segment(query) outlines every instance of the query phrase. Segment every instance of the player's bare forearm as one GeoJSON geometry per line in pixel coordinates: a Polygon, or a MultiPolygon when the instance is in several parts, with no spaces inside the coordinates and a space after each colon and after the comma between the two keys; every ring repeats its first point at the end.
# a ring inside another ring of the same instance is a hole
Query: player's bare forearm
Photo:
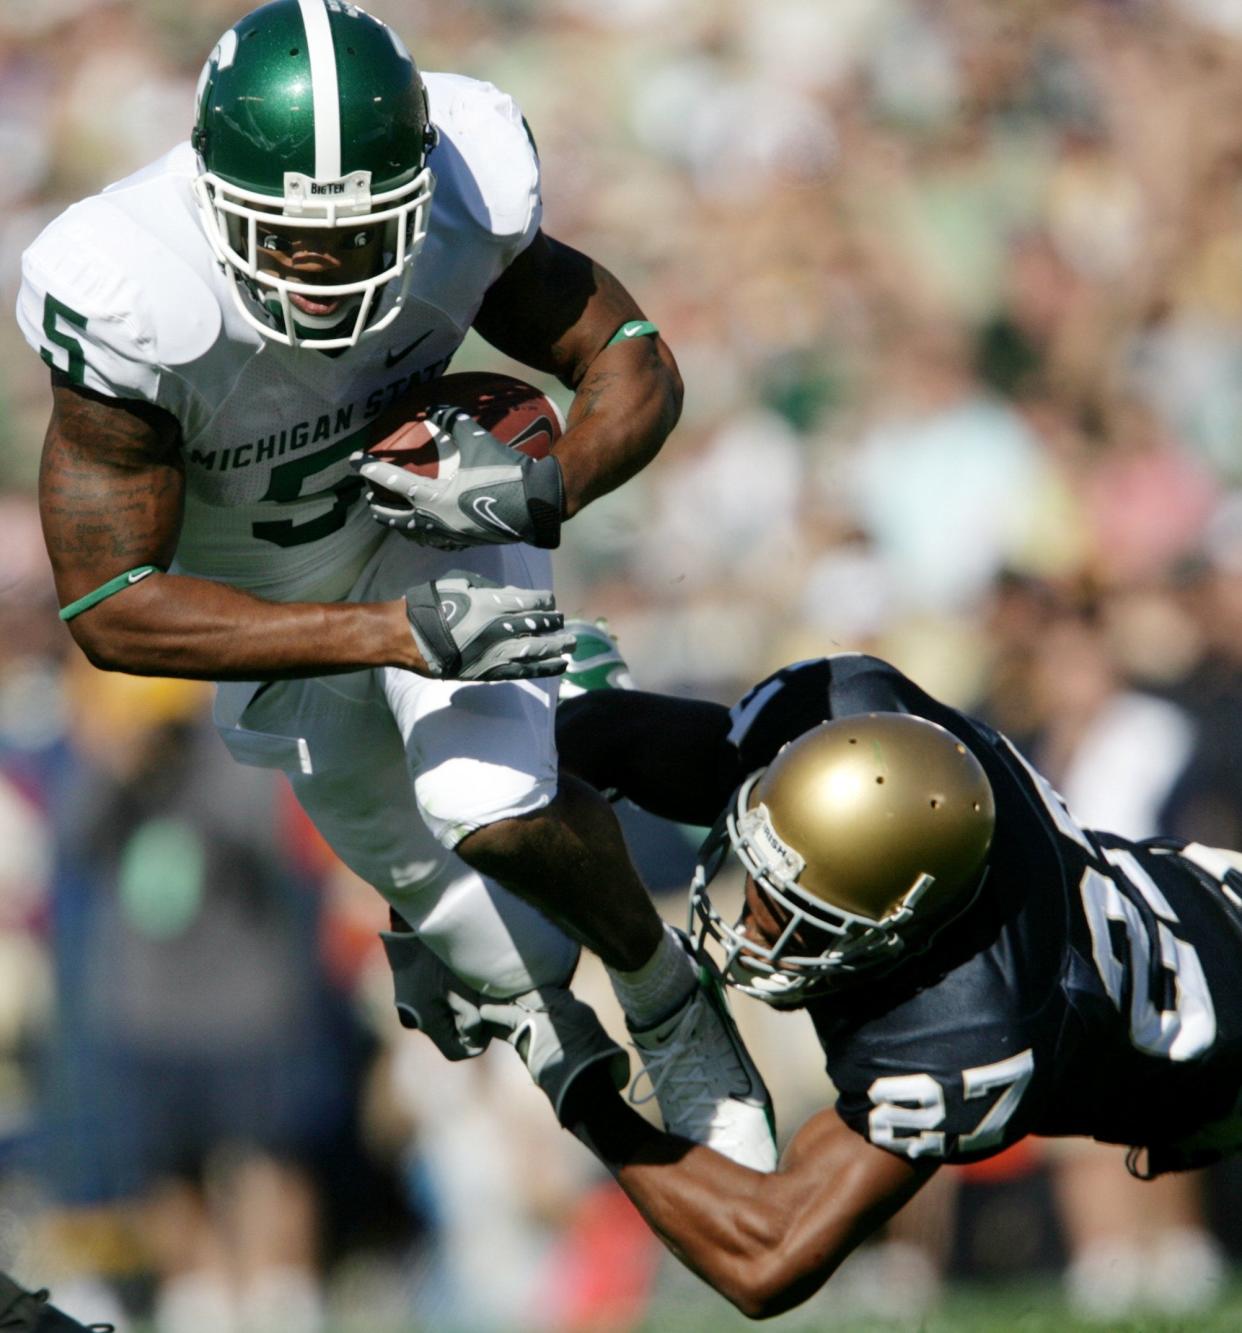
{"type": "MultiPolygon", "coordinates": [[[[365,605],[274,604],[209,580],[163,574],[145,579],[77,615],[68,623],[75,639],[92,661],[106,669],[210,679],[247,679],[312,674],[388,664],[420,669],[424,664],[409,631],[402,601],[365,605]]],[[[170,415],[142,404],[114,402],[58,382],[40,470],[40,509],[61,605],[72,603],[119,574],[146,564],[167,568],[176,548],[183,510],[184,478],[176,423],[170,415]]]]}
{"type": "Polygon", "coordinates": [[[606,345],[623,324],[645,317],[635,301],[613,274],[586,255],[540,233],[489,290],[474,326],[492,345],[521,362],[554,375],[576,391],[565,433],[554,450],[564,474],[566,517],[634,475],[654,457],[680,417],[682,384],[673,354],[660,336],[643,336],[611,346],[606,345]]]}
{"type": "Polygon", "coordinates": [[[225,585],[187,576],[161,575],[143,581],[76,617],[70,625],[76,640],[97,667],[135,674],[222,680],[272,679],[338,673],[372,666],[395,665],[422,672],[425,665],[410,633],[403,601],[365,604],[273,603],[225,585]]]}
{"type": "Polygon", "coordinates": [[[851,1251],[903,1205],[931,1175],[933,1168],[916,1168],[864,1142],[831,1111],[818,1112],[795,1135],[775,1172],[764,1174],[741,1166],[707,1148],[657,1131],[625,1105],[598,1071],[588,1071],[577,1080],[566,1103],[566,1126],[604,1163],[669,1250],[747,1315],[759,1319],[787,1311],[817,1290],[851,1251]]]}
{"type": "MultiPolygon", "coordinates": [[[[749,1316],[758,1316],[761,1312],[756,1266],[779,1241],[779,1232],[768,1232],[763,1220],[766,1212],[759,1198],[764,1183],[761,1174],[734,1163],[707,1148],[656,1130],[627,1106],[598,1079],[597,1104],[588,1113],[572,1115],[568,1128],[607,1166],[655,1234],[678,1259],[749,1316]]],[[[571,1097],[591,1075],[580,1076],[571,1097]]]]}
{"type": "Polygon", "coordinates": [[[683,386],[670,350],[659,336],[649,336],[603,349],[585,369],[567,418],[567,429],[554,450],[565,477],[566,517],[571,517],[591,501],[612,490],[637,473],[655,457],[680,416],[683,386]]]}

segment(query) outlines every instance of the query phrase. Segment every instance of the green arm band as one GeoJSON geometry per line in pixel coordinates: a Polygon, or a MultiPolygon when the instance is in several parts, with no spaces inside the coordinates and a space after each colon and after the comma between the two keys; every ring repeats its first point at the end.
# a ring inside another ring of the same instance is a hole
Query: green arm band
{"type": "Polygon", "coordinates": [[[607,347],[629,341],[635,338],[650,335],[658,335],[659,331],[657,326],[652,322],[644,320],[633,320],[625,323],[617,330],[605,346],[607,347]]]}
{"type": "Polygon", "coordinates": [[[118,575],[84,596],[74,601],[59,611],[59,618],[66,622],[131,585],[139,582],[154,573],[164,572],[160,567],[153,565],[142,565],[118,575]]]}

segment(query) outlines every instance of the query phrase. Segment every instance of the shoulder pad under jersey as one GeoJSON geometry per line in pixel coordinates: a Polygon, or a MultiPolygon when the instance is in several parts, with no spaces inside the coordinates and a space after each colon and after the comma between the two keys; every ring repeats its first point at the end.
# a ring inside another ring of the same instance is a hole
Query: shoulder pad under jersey
{"type": "Polygon", "coordinates": [[[516,102],[492,84],[453,74],[433,73],[425,75],[432,120],[441,136],[429,159],[437,183],[433,214],[443,195],[453,195],[473,222],[499,238],[529,239],[539,225],[541,208],[539,163],[535,147],[516,102]]]}
{"type": "Polygon", "coordinates": [[[217,298],[193,264],[197,253],[192,216],[185,219],[186,256],[175,249],[176,219],[170,232],[169,207],[183,207],[167,181],[151,175],[74,205],[50,224],[24,254],[16,317],[25,337],[46,362],[92,390],[112,396],[147,400],[175,410],[182,390],[174,369],[207,354],[221,332],[221,309],[217,298]],[[151,209],[161,221],[149,227],[142,222],[151,209]]]}

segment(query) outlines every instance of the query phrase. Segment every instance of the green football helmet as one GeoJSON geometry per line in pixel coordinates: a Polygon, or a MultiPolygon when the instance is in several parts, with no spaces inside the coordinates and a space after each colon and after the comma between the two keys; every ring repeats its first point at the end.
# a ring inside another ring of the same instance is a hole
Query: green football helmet
{"type": "Polygon", "coordinates": [[[200,75],[192,140],[200,166],[193,188],[212,252],[232,277],[236,306],[249,325],[273,342],[325,351],[349,347],[387,327],[397,317],[409,284],[412,262],[426,235],[434,180],[426,161],[437,135],[429,120],[426,90],[415,63],[394,30],[343,0],[275,0],[244,17],[221,37],[200,75]],[[335,284],[301,280],[290,271],[263,272],[261,252],[293,234],[325,233],[324,246],[336,253],[373,247],[376,259],[362,278],[335,284]],[[332,306],[330,313],[308,313],[290,301],[295,294],[305,303],[332,306]],[[392,300],[381,314],[384,289],[394,283],[392,300]]]}
{"type": "Polygon", "coordinates": [[[700,946],[714,938],[725,950],[723,972],[730,985],[780,1008],[801,1004],[861,972],[883,970],[928,942],[936,929],[966,909],[982,884],[995,824],[995,805],[990,783],[978,759],[950,732],[929,720],[899,713],[872,713],[823,722],[784,747],[769,766],[749,775],[705,844],[691,889],[691,919],[697,918],[700,946]],[[730,925],[712,903],[709,886],[731,849],[780,926],[778,938],[760,938],[746,908],[730,925]]]}

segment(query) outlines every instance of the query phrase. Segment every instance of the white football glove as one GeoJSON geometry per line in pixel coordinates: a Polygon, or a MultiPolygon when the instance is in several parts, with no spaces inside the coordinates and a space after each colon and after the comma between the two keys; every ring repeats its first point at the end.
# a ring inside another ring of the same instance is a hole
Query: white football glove
{"type": "Polygon", "coordinates": [[[413,541],[442,549],[459,549],[470,545],[524,542],[543,548],[558,547],[564,510],[563,479],[559,462],[552,455],[536,460],[501,443],[460,408],[439,407],[429,414],[425,423],[442,441],[449,440],[457,452],[457,467],[450,478],[424,478],[363,452],[351,456],[350,463],[371,486],[365,496],[373,517],[384,526],[397,529],[413,541]],[[375,488],[394,494],[409,503],[398,504],[375,488]]]}
{"type": "Polygon", "coordinates": [[[490,580],[465,571],[451,571],[440,578],[411,587],[405,594],[407,615],[413,637],[425,661],[430,677],[490,681],[560,675],[568,665],[565,655],[573,649],[576,636],[563,630],[563,615],[555,609],[554,596],[548,591],[499,586],[490,580]]]}

